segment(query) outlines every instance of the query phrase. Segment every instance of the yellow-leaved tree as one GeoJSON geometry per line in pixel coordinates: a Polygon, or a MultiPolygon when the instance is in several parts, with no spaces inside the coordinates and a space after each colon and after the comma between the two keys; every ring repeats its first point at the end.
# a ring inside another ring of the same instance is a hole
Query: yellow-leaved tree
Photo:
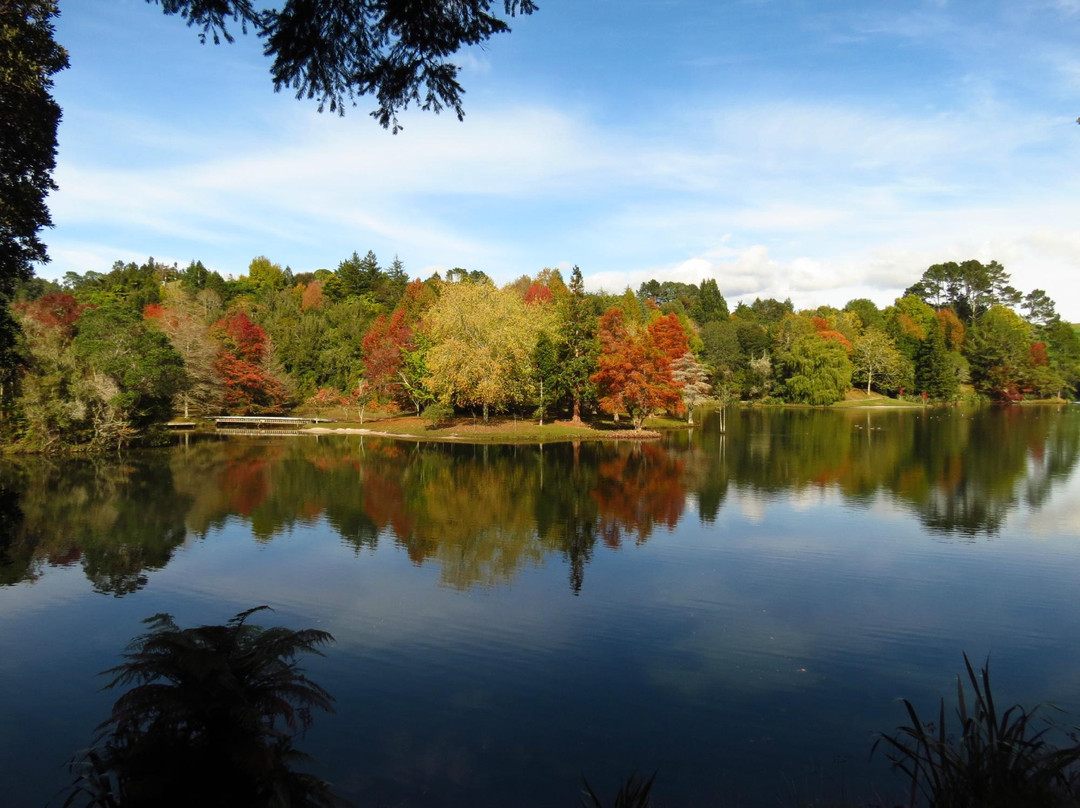
{"type": "Polygon", "coordinates": [[[512,289],[500,290],[488,281],[463,281],[442,284],[439,298],[427,315],[427,329],[432,341],[427,360],[430,375],[425,382],[431,392],[445,405],[482,406],[484,421],[488,420],[489,412],[529,400],[533,394],[533,378],[531,356],[541,332],[555,333],[555,313],[550,305],[528,304],[512,289]]]}

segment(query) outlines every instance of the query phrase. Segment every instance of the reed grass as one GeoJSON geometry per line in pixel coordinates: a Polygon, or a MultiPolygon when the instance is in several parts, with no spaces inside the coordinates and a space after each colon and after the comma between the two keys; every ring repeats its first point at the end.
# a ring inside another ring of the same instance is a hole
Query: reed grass
{"type": "Polygon", "coordinates": [[[880,734],[872,751],[883,745],[887,759],[910,780],[909,805],[916,806],[924,803],[932,808],[1061,808],[1079,806],[1077,767],[1080,755],[1076,729],[1062,730],[1043,717],[1043,704],[1028,710],[1016,704],[999,713],[991,689],[989,658],[977,675],[967,655],[963,655],[971,695],[965,691],[963,677],[957,676],[957,705],[958,735],[947,730],[945,699],[941,700],[936,721],[923,722],[911,702],[902,700],[911,723],[898,727],[894,735],[880,734]],[[1050,740],[1056,733],[1072,744],[1059,748],[1050,740]]]}

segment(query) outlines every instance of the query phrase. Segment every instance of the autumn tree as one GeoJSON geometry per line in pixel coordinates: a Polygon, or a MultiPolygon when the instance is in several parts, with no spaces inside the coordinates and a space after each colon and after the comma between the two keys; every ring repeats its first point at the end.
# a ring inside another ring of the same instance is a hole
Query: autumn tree
{"type": "Polygon", "coordinates": [[[401,385],[400,376],[405,355],[416,348],[413,327],[407,323],[407,312],[399,307],[389,316],[380,314],[364,337],[362,346],[365,377],[376,399],[388,402],[398,397],[401,385]]]}
{"type": "Polygon", "coordinates": [[[431,375],[427,381],[428,389],[444,403],[462,406],[480,405],[486,423],[491,410],[523,402],[531,396],[531,357],[540,332],[553,330],[554,317],[547,306],[527,306],[516,293],[499,289],[489,283],[460,282],[444,284],[440,297],[428,313],[427,324],[432,344],[427,356],[427,365],[431,375]]]}
{"type": "Polygon", "coordinates": [[[152,304],[144,309],[144,318],[164,334],[183,360],[184,380],[176,396],[176,409],[188,418],[193,414],[208,415],[221,411],[222,385],[216,366],[219,347],[210,334],[210,330],[199,315],[199,308],[180,294],[171,296],[167,306],[152,304]]]}
{"type": "Polygon", "coordinates": [[[288,394],[283,384],[266,367],[269,344],[265,331],[253,323],[244,312],[239,311],[217,322],[211,331],[222,345],[216,364],[216,369],[224,387],[223,406],[227,411],[239,414],[260,414],[280,412],[288,401],[288,394]]]}
{"type": "Polygon", "coordinates": [[[711,390],[706,367],[698,361],[691,351],[687,351],[673,363],[671,372],[672,378],[681,389],[682,402],[687,412],[688,423],[692,425],[694,421],[693,413],[696,407],[709,398],[711,390]]]}
{"type": "Polygon", "coordinates": [[[630,417],[635,429],[640,430],[646,417],[661,409],[681,410],[681,388],[672,376],[672,363],[687,351],[687,338],[674,314],[658,317],[646,329],[628,327],[622,308],[612,308],[601,317],[598,324],[600,349],[597,361],[598,369],[590,378],[597,387],[601,409],[615,416],[624,413],[630,417]]]}

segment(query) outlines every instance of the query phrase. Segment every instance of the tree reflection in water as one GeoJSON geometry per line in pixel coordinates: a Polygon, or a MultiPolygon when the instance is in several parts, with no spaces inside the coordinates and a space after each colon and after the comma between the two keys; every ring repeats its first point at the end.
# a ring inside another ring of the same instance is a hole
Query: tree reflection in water
{"type": "Polygon", "coordinates": [[[257,541],[268,542],[298,526],[325,522],[356,554],[393,541],[416,565],[437,564],[442,584],[459,589],[506,584],[523,570],[556,555],[567,562],[570,589],[580,593],[598,541],[611,548],[647,542],[659,528],[671,529],[685,516],[690,499],[701,522],[714,522],[732,490],[773,499],[815,490],[834,490],[853,505],[865,506],[882,496],[914,513],[930,532],[969,539],[994,533],[1019,505],[1038,509],[1074,468],[1080,448],[1080,424],[1069,410],[1012,407],[1003,409],[902,411],[730,410],[722,433],[719,420],[706,418],[699,429],[674,434],[662,444],[629,442],[523,446],[424,444],[357,437],[208,440],[116,458],[22,458],[0,462],[0,585],[35,579],[49,567],[80,564],[96,591],[120,596],[141,588],[152,570],[163,568],[186,537],[202,538],[234,518],[244,521],[257,541]]]}

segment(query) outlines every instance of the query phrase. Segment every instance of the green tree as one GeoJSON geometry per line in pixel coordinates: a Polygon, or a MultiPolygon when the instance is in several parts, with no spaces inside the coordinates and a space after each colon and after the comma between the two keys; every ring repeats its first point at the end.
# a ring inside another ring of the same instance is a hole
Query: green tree
{"type": "Polygon", "coordinates": [[[935,319],[934,325],[930,326],[925,339],[920,343],[915,362],[915,380],[916,388],[934,400],[948,401],[956,397],[958,390],[958,380],[954,364],[950,360],[943,327],[940,322],[935,319]]]}
{"type": "Polygon", "coordinates": [[[856,379],[866,378],[866,393],[870,393],[872,385],[876,382],[878,389],[884,392],[894,393],[902,388],[910,386],[912,379],[912,364],[896,348],[893,340],[881,330],[871,327],[853,341],[852,361],[854,366],[856,379]]]}
{"type": "Polygon", "coordinates": [[[58,12],[54,0],[9,0],[0,5],[0,295],[2,304],[13,293],[16,281],[30,279],[33,263],[48,261],[46,248],[39,236],[40,231],[52,225],[46,202],[47,193],[57,188],[52,178],[56,156],[56,134],[61,112],[51,95],[54,75],[68,66],[67,53],[55,42],[53,20],[58,12]]]}
{"type": "Polygon", "coordinates": [[[182,359],[164,334],[147,329],[138,316],[120,309],[92,308],[82,313],[72,345],[76,357],[84,364],[89,374],[89,383],[97,394],[92,410],[95,442],[102,445],[121,445],[144,435],[152,428],[171,418],[173,399],[186,383],[182,359]]]}
{"type": "Polygon", "coordinates": [[[538,337],[537,342],[532,354],[532,361],[536,383],[537,411],[539,418],[539,423],[543,425],[549,403],[557,393],[560,367],[557,347],[547,332],[541,332],[538,337]]]}
{"type": "Polygon", "coordinates": [[[592,393],[590,377],[595,369],[595,339],[597,319],[586,293],[580,268],[575,265],[571,273],[571,281],[569,285],[569,294],[562,299],[559,310],[558,335],[561,341],[560,350],[560,384],[571,400],[571,419],[576,425],[581,423],[582,402],[592,393]]]}
{"type": "Polygon", "coordinates": [[[257,256],[249,263],[248,280],[250,285],[260,292],[270,293],[288,286],[292,280],[291,274],[265,256],[257,256]]]}
{"type": "Polygon", "coordinates": [[[882,312],[874,302],[865,298],[860,298],[849,301],[844,307],[844,311],[856,314],[859,318],[863,328],[874,328],[883,329],[885,321],[882,312]]]}
{"type": "Polygon", "coordinates": [[[727,303],[720,291],[716,279],[709,278],[701,281],[697,297],[690,309],[689,313],[699,325],[703,326],[712,322],[728,320],[729,314],[727,303]]]}
{"type": "Polygon", "coordinates": [[[977,390],[994,398],[1010,400],[1019,397],[1022,388],[1028,380],[1031,372],[1031,339],[1030,326],[1013,311],[1005,306],[997,305],[991,308],[974,323],[969,332],[969,350],[968,357],[971,368],[972,382],[977,390]]]}
{"type": "MultiPolygon", "coordinates": [[[[481,44],[494,35],[510,30],[507,22],[491,12],[492,0],[462,0],[451,5],[434,0],[400,4],[363,0],[286,0],[280,10],[241,0],[147,0],[159,3],[166,14],[178,14],[200,30],[200,39],[234,41],[226,25],[230,19],[264,40],[264,53],[274,59],[271,69],[275,92],[283,88],[295,89],[297,98],[316,99],[320,109],[343,112],[346,100],[354,104],[357,96],[374,95],[378,106],[371,114],[384,126],[398,132],[397,113],[415,102],[421,109],[439,112],[447,106],[463,119],[462,89],[457,80],[458,67],[448,60],[462,47],[481,44]]],[[[537,8],[533,0],[503,0],[506,15],[530,14],[537,8]]]]}
{"type": "Polygon", "coordinates": [[[835,341],[823,339],[815,334],[796,336],[789,350],[779,356],[778,362],[786,396],[792,402],[814,405],[827,405],[843,399],[851,384],[852,366],[844,347],[835,341]]]}

